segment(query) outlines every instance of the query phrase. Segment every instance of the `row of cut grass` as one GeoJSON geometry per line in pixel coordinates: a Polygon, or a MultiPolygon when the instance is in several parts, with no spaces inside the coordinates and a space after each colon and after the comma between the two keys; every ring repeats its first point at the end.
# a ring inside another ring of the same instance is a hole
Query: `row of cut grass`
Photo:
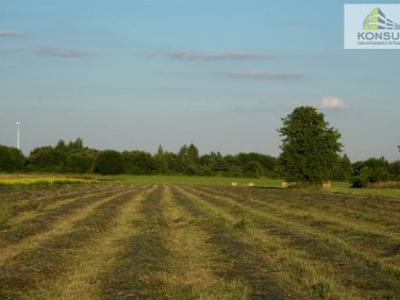
{"type": "MultiPolygon", "coordinates": [[[[386,263],[394,264],[400,267],[400,259],[399,255],[400,247],[400,237],[398,233],[392,233],[388,227],[369,224],[357,223],[353,221],[350,222],[344,218],[330,216],[328,212],[315,209],[311,207],[298,205],[294,208],[286,203],[285,198],[278,199],[269,197],[262,200],[248,196],[248,190],[236,190],[236,193],[227,191],[224,194],[217,190],[205,188],[201,188],[202,191],[211,192],[220,196],[227,196],[236,199],[242,203],[246,203],[258,210],[267,211],[285,219],[294,220],[302,224],[316,229],[322,233],[338,237],[356,249],[361,252],[365,252],[386,263]]],[[[297,202],[301,204],[301,199],[297,202]]],[[[400,220],[396,221],[400,224],[400,220]]]]}
{"type": "Polygon", "coordinates": [[[91,241],[99,237],[110,228],[112,227],[120,211],[120,207],[132,199],[133,194],[142,192],[140,188],[133,191],[129,190],[121,194],[116,194],[107,201],[103,203],[83,219],[79,220],[73,227],[72,231],[63,234],[52,239],[43,241],[38,247],[21,253],[16,256],[7,264],[0,268],[0,299],[30,298],[29,293],[48,287],[58,278],[69,271],[73,268],[74,261],[79,258],[80,250],[91,241]]]}
{"type": "Polygon", "coordinates": [[[61,194],[55,193],[50,195],[46,197],[41,197],[38,199],[27,200],[19,203],[13,204],[7,204],[11,212],[10,216],[12,224],[16,224],[28,218],[33,217],[37,215],[42,212],[56,208],[67,203],[83,197],[86,197],[98,194],[100,194],[105,191],[110,191],[118,188],[121,186],[104,186],[96,185],[89,189],[79,190],[74,192],[61,194]]]}
{"type": "Polygon", "coordinates": [[[83,196],[74,200],[74,201],[65,203],[62,205],[44,212],[31,219],[28,219],[9,228],[0,232],[0,249],[6,246],[17,243],[29,236],[50,230],[54,223],[66,217],[71,213],[85,206],[100,200],[106,197],[112,196],[116,191],[114,188],[110,190],[107,190],[100,193],[91,194],[87,196],[83,196]]]}
{"type": "Polygon", "coordinates": [[[76,260],[70,270],[61,276],[53,283],[49,286],[45,285],[40,289],[29,294],[31,298],[38,299],[99,299],[101,296],[101,274],[112,268],[118,255],[124,249],[124,241],[128,236],[136,234],[134,233],[140,229],[132,227],[132,221],[139,217],[138,210],[144,198],[155,188],[153,187],[138,193],[132,193],[131,200],[120,206],[118,214],[109,228],[101,235],[97,237],[76,251],[76,260]]]}
{"type": "Polygon", "coordinates": [[[217,248],[218,257],[218,261],[213,263],[220,267],[215,269],[216,274],[228,282],[236,282],[236,288],[242,293],[240,299],[293,299],[306,298],[309,293],[297,287],[295,283],[289,280],[285,280],[265,256],[266,249],[259,246],[258,242],[253,239],[248,237],[250,229],[247,225],[241,226],[242,215],[236,216],[219,209],[195,195],[180,187],[175,190],[174,199],[183,207],[198,217],[194,221],[197,226],[201,226],[207,233],[210,236],[209,241],[213,246],[217,248]]]}
{"type": "Polygon", "coordinates": [[[167,187],[165,195],[165,208],[164,215],[169,225],[171,234],[166,241],[167,248],[170,254],[168,258],[169,273],[165,277],[166,285],[165,294],[168,299],[243,299],[248,297],[248,288],[244,282],[239,279],[226,279],[218,275],[227,266],[223,263],[224,253],[217,247],[210,242],[210,235],[198,223],[198,217],[190,211],[183,207],[179,198],[180,194],[172,188],[167,187]]]}
{"type": "Polygon", "coordinates": [[[300,224],[294,220],[287,220],[275,215],[270,212],[257,210],[248,205],[233,200],[227,197],[214,196],[198,191],[202,198],[207,199],[220,207],[233,212],[249,213],[256,222],[258,226],[266,230],[268,234],[274,235],[286,241],[288,247],[293,247],[303,249],[309,258],[328,267],[335,276],[336,280],[342,285],[348,288],[357,289],[359,294],[373,295],[377,297],[392,297],[400,292],[400,272],[396,268],[382,263],[351,247],[335,236],[325,235],[313,229],[308,228],[300,224]]]}
{"type": "Polygon", "coordinates": [[[47,231],[39,232],[35,234],[30,235],[16,243],[13,243],[1,248],[0,257],[0,265],[1,265],[12,259],[15,256],[22,252],[36,247],[45,240],[50,239],[58,235],[63,234],[72,230],[75,223],[82,219],[92,211],[102,204],[110,199],[106,197],[92,203],[83,206],[78,210],[73,211],[68,217],[62,218],[58,221],[52,224],[51,228],[47,231]]]}
{"type": "Polygon", "coordinates": [[[164,283],[163,276],[167,273],[169,268],[167,259],[169,252],[165,243],[165,238],[168,233],[168,225],[162,215],[162,202],[163,187],[159,186],[146,197],[139,210],[141,217],[133,222],[133,226],[139,229],[139,232],[129,237],[124,242],[124,250],[120,253],[116,259],[113,267],[101,276],[102,285],[101,299],[161,299],[165,298],[164,292],[164,283]]]}
{"type": "Polygon", "coordinates": [[[305,255],[305,251],[301,249],[288,247],[287,243],[280,236],[268,234],[265,229],[259,226],[251,214],[245,213],[238,206],[234,209],[227,209],[216,204],[211,197],[205,197],[200,195],[198,191],[192,190],[185,187],[181,190],[188,198],[199,206],[206,212],[212,213],[213,218],[221,218],[236,228],[245,232],[243,238],[247,239],[255,249],[263,253],[263,257],[276,271],[276,276],[284,283],[290,286],[296,299],[323,299],[327,298],[336,299],[362,299],[361,297],[357,297],[351,289],[346,289],[337,283],[330,272],[326,272],[326,266],[321,266],[305,255]],[[324,293],[320,291],[320,287],[325,287],[324,293]]]}

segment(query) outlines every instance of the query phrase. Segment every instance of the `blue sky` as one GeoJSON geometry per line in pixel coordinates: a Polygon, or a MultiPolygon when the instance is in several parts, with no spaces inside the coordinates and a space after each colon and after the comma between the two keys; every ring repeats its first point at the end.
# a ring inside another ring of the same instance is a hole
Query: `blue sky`
{"type": "Polygon", "coordinates": [[[325,113],[329,122],[341,131],[346,153],[354,160],[383,155],[392,161],[400,158],[396,145],[400,143],[400,99],[398,89],[400,70],[400,50],[343,50],[343,1],[92,1],[0,1],[0,144],[15,145],[15,121],[22,120],[22,146],[25,153],[37,146],[56,143],[59,138],[67,140],[82,137],[87,145],[100,148],[155,150],[160,143],[168,150],[175,151],[184,143],[195,143],[203,153],[213,150],[229,153],[252,151],[278,155],[280,139],[276,129],[282,124],[280,119],[299,105],[315,105],[325,113]]]}

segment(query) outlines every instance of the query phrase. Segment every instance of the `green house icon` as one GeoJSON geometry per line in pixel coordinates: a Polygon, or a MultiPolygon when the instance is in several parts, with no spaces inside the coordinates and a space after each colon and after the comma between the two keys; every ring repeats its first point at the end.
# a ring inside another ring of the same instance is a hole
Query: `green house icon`
{"type": "Polygon", "coordinates": [[[363,29],[366,30],[387,30],[400,29],[400,24],[396,23],[389,19],[385,15],[380,8],[375,8],[371,10],[371,11],[366,17],[364,20],[363,25],[363,29]]]}

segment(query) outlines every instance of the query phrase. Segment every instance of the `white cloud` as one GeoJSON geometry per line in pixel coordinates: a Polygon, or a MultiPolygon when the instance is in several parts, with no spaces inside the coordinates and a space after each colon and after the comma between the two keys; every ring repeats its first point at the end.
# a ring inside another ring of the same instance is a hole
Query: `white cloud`
{"type": "Polygon", "coordinates": [[[16,31],[0,29],[0,37],[15,37],[20,36],[23,34],[21,33],[16,31]]]}
{"type": "Polygon", "coordinates": [[[56,47],[40,47],[36,49],[36,53],[43,55],[58,57],[67,58],[77,58],[84,57],[88,55],[89,54],[80,50],[66,48],[56,47]]]}
{"type": "Polygon", "coordinates": [[[341,99],[335,97],[327,96],[323,98],[322,98],[320,102],[320,107],[324,109],[344,109],[348,108],[348,105],[341,99]]]}

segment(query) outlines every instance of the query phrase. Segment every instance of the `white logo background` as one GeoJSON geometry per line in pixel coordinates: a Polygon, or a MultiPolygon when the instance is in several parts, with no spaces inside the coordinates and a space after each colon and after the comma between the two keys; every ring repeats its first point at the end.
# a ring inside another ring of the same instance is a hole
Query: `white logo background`
{"type": "Polygon", "coordinates": [[[399,33],[400,35],[400,30],[375,30],[367,31],[363,29],[363,22],[367,15],[375,8],[380,8],[386,16],[388,18],[397,23],[400,23],[400,4],[381,4],[378,3],[374,4],[344,4],[344,49],[400,49],[400,39],[391,44],[388,40],[387,43],[382,44],[376,43],[378,44],[369,43],[371,44],[360,44],[358,37],[359,33],[373,32],[376,33],[382,32],[399,33]]]}

